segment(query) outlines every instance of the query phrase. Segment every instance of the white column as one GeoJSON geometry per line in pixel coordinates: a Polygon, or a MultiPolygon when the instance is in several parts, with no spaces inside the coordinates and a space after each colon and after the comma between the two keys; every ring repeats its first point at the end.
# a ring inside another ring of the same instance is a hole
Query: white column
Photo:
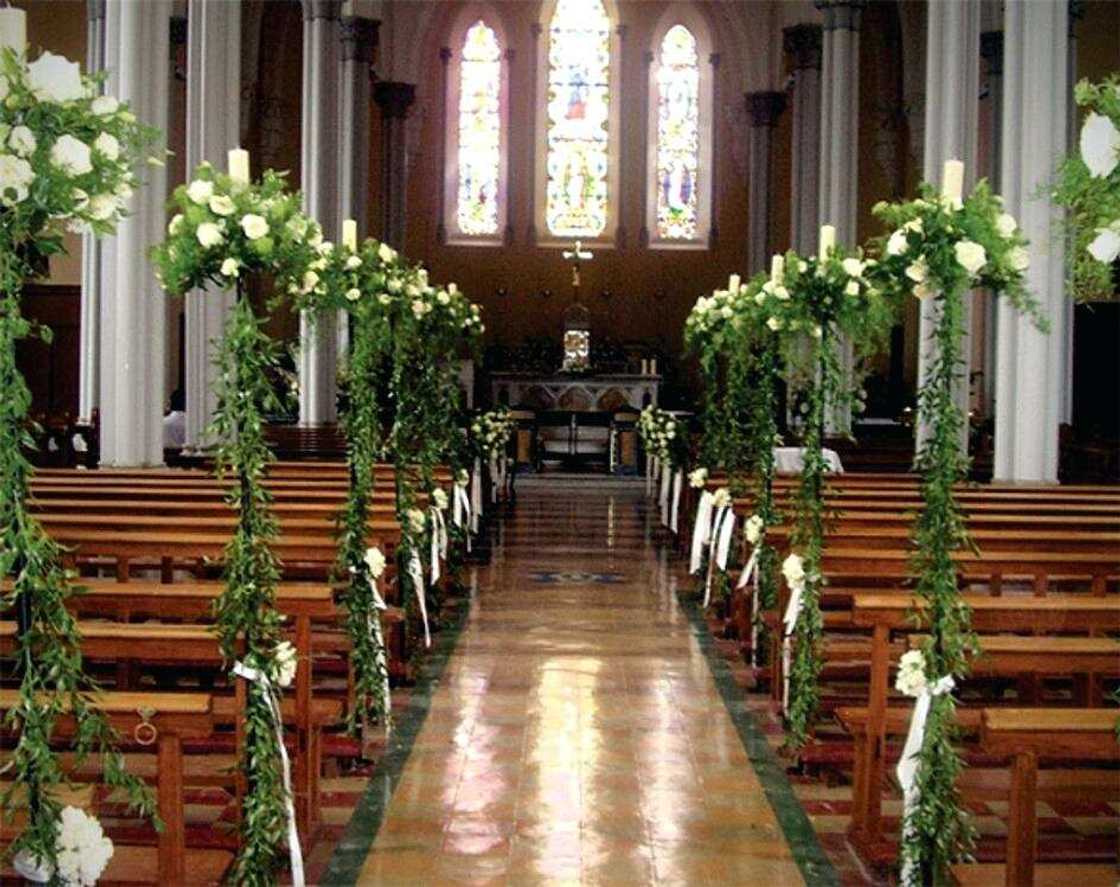
{"type": "MultiPolygon", "coordinates": [[[[341,37],[339,107],[339,220],[352,219],[357,221],[359,243],[369,231],[367,209],[369,186],[371,69],[374,48],[377,42],[378,22],[356,17],[344,17],[341,22],[341,37]]],[[[349,327],[346,312],[340,312],[337,322],[337,347],[339,356],[345,354],[349,343],[349,327]]]]}
{"type": "Polygon", "coordinates": [[[1004,12],[1004,91],[1001,177],[1006,210],[1016,216],[1030,244],[1031,264],[1025,284],[1038,300],[1053,330],[1049,336],[1038,331],[1008,303],[1000,301],[998,321],[996,414],[994,477],[1000,481],[1057,481],[1059,427],[1065,368],[1062,335],[1071,306],[1065,290],[1063,213],[1043,194],[1067,148],[1067,116],[1071,90],[1068,81],[1068,6],[1066,3],[1007,2],[1004,12]]]}
{"type": "MultiPolygon", "coordinates": [[[[188,67],[186,135],[186,169],[189,177],[201,161],[208,161],[221,171],[226,169],[228,151],[240,145],[241,5],[220,0],[193,0],[188,5],[188,67]]],[[[185,341],[186,449],[193,450],[205,444],[204,433],[216,407],[216,394],[214,390],[213,343],[221,336],[235,295],[215,289],[194,290],[185,297],[185,341]]]]}
{"type": "MultiPolygon", "coordinates": [[[[83,234],[82,242],[79,348],[79,423],[89,423],[99,403],[100,335],[101,244],[92,234],[83,234]]],[[[86,70],[91,74],[105,69],[105,28],[106,0],[87,0],[87,47],[86,70]]]]}
{"type": "MultiPolygon", "coordinates": [[[[965,171],[965,194],[969,192],[977,176],[978,153],[979,79],[981,3],[977,0],[931,0],[927,3],[928,39],[926,57],[926,106],[923,155],[923,179],[939,187],[945,161],[951,159],[963,160],[965,171]]],[[[971,327],[973,294],[964,294],[963,326],[965,331],[961,344],[961,377],[954,393],[954,401],[965,416],[970,408],[971,327]]],[[[920,308],[918,377],[920,386],[925,378],[934,357],[932,345],[940,311],[933,300],[924,300],[920,308]]],[[[915,445],[920,448],[928,438],[931,428],[919,423],[915,445]]],[[[962,446],[968,447],[968,423],[962,429],[962,446]]]]}
{"type": "Polygon", "coordinates": [[[751,276],[769,267],[770,255],[770,214],[772,199],[772,186],[770,172],[772,157],[772,139],[774,127],[785,105],[785,93],[769,91],[746,93],[746,100],[749,123],[748,219],[747,270],[751,276]]]}
{"type": "MultiPolygon", "coordinates": [[[[338,65],[340,0],[303,0],[304,37],[301,172],[301,181],[305,211],[319,222],[327,240],[337,240],[339,195],[338,158],[338,65]]],[[[336,422],[337,323],[334,315],[325,312],[314,316],[304,311],[300,318],[301,342],[299,369],[300,425],[309,426],[336,422]]]]}
{"type": "MultiPolygon", "coordinates": [[[[101,353],[108,356],[100,370],[100,449],[103,466],[138,466],[162,464],[162,424],[166,337],[166,297],[155,280],[147,254],[153,245],[163,239],[165,226],[166,170],[148,167],[144,172],[145,181],[129,201],[129,214],[122,222],[116,235],[103,241],[102,258],[101,353]]],[[[130,0],[108,0],[106,12],[106,67],[110,73],[106,91],[129,103],[139,119],[163,132],[167,128],[170,0],[150,0],[141,4],[130,0]]]]}
{"type": "MultiPolygon", "coordinates": [[[[978,160],[995,193],[1002,193],[1000,173],[1002,128],[1003,31],[986,31],[981,34],[981,56],[986,62],[986,79],[988,99],[991,103],[991,134],[989,140],[989,156],[978,160]]],[[[984,326],[985,330],[983,376],[984,401],[986,414],[990,416],[995,399],[997,367],[996,353],[998,298],[995,294],[987,293],[984,305],[984,326]]]]}
{"type": "Polygon", "coordinates": [[[791,214],[790,247],[803,255],[815,251],[818,223],[818,184],[821,130],[821,28],[815,25],[803,24],[783,29],[783,48],[792,57],[792,75],[791,214]]]}

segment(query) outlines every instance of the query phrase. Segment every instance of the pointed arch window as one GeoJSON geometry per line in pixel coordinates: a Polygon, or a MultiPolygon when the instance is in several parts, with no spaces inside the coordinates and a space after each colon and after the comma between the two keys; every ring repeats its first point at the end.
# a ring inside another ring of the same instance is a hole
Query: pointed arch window
{"type": "Polygon", "coordinates": [[[445,174],[445,203],[444,224],[448,241],[454,243],[493,245],[502,242],[507,216],[507,140],[506,123],[508,99],[502,33],[491,18],[475,15],[466,19],[453,31],[447,75],[447,160],[445,174]]]}
{"type": "Polygon", "coordinates": [[[712,101],[712,73],[709,61],[710,45],[706,30],[699,21],[686,22],[676,19],[657,29],[652,55],[650,76],[649,187],[647,198],[647,228],[651,245],[658,247],[707,247],[710,230],[712,179],[711,141],[712,101]]]}

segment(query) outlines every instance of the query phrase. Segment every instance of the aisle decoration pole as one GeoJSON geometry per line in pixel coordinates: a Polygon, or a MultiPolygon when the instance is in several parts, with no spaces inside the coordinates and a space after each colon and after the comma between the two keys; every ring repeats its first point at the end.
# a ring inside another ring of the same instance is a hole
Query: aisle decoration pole
{"type": "Polygon", "coordinates": [[[224,589],[215,605],[216,628],[221,648],[235,675],[245,680],[245,708],[239,724],[238,772],[242,787],[239,847],[230,878],[240,885],[274,884],[283,846],[287,844],[293,883],[302,884],[302,857],[296,832],[288,762],[283,745],[283,726],[278,716],[280,690],[292,683],[297,667],[295,650],[286,639],[275,597],[281,567],[272,549],[279,530],[264,477],[273,458],[264,437],[265,416],[282,408],[274,381],[279,367],[280,345],[269,337],[249,297],[248,278],[268,278],[275,293],[264,301],[269,311],[288,293],[307,293],[322,286],[320,276],[331,250],[316,224],[301,213],[299,195],[287,190],[284,176],[267,170],[257,184],[249,180],[247,155],[231,153],[229,176],[203,162],[190,183],[177,187],[170,202],[175,211],[165,241],[152,251],[158,277],[167,293],[178,296],[200,288],[234,289],[238,295],[216,350],[217,406],[208,434],[216,441],[215,472],[218,479],[233,479],[226,500],[238,518],[224,557],[224,589]]]}
{"type": "Polygon", "coordinates": [[[969,608],[960,594],[955,554],[973,546],[955,498],[955,486],[968,478],[969,459],[960,441],[966,418],[953,396],[961,377],[964,304],[971,288],[983,287],[1008,299],[1015,308],[1031,316],[1040,330],[1046,326],[1035,301],[1024,291],[1024,276],[1030,260],[1015,219],[1003,211],[1001,200],[981,181],[967,199],[962,199],[963,164],[947,161],[941,193],[924,184],[917,200],[876,206],[873,211],[892,231],[880,241],[881,261],[874,271],[876,284],[896,298],[933,299],[937,310],[929,364],[918,393],[919,418],[931,431],[917,454],[916,467],[921,476],[923,508],[913,527],[911,570],[916,580],[915,592],[925,606],[914,617],[929,633],[923,647],[899,676],[899,689],[919,699],[899,774],[906,796],[900,857],[904,884],[911,885],[948,882],[950,862],[968,852],[973,833],[954,784],[963,764],[954,746],[955,702],[950,689],[967,672],[969,655],[974,650],[969,608]]]}
{"type": "Polygon", "coordinates": [[[96,880],[112,853],[112,843],[100,837],[100,826],[84,831],[82,811],[61,807],[58,797],[72,777],[50,745],[59,718],[67,714],[77,723],[72,751],[78,764],[94,753],[102,757],[104,783],[123,791],[131,809],[154,818],[155,802],[142,780],[127,773],[123,756],[114,748],[118,737],[97,707],[97,686],[83,670],[80,626],[67,605],[79,589],[71,584],[76,575],[64,568],[62,551],[27,507],[33,470],[26,451],[34,448],[35,427],[29,420],[32,395],[16,363],[18,342],[32,337],[50,343],[51,331],[22,315],[21,295],[25,281],[45,272],[48,257],[65,252],[64,232],[111,235],[125,214],[138,179],[137,168],[158,136],[112,96],[100,95],[105,75],[82,77],[78,64],[46,51],[30,64],[26,56],[26,12],[6,7],[0,11],[0,81],[5,99],[0,104],[0,486],[0,571],[7,583],[0,596],[0,607],[15,612],[17,625],[13,676],[18,682],[18,702],[4,716],[4,728],[18,737],[7,766],[6,784],[0,792],[0,806],[7,821],[19,811],[27,814],[25,824],[5,851],[28,877],[96,880]],[[72,849],[77,827],[92,841],[79,840],[81,853],[62,853],[64,840],[72,849]]]}

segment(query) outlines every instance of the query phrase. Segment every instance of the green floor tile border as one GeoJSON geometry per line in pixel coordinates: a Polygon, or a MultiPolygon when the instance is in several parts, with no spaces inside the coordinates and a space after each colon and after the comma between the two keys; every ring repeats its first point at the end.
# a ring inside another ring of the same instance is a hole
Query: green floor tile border
{"type": "Polygon", "coordinates": [[[819,842],[815,830],[795,795],[784,769],[751,712],[747,708],[742,689],[735,681],[729,666],[717,648],[700,605],[691,591],[677,591],[678,602],[691,623],[697,641],[706,658],[722,700],[773,810],[805,882],[810,885],[840,885],[839,877],[819,842]]]}
{"type": "Polygon", "coordinates": [[[467,620],[470,602],[464,599],[455,606],[446,626],[440,631],[432,648],[423,658],[416,683],[410,692],[407,709],[394,717],[394,728],[389,747],[375,766],[365,790],[354,811],[321,879],[323,885],[352,885],[356,883],[385,817],[389,803],[431,706],[431,700],[467,620]]]}

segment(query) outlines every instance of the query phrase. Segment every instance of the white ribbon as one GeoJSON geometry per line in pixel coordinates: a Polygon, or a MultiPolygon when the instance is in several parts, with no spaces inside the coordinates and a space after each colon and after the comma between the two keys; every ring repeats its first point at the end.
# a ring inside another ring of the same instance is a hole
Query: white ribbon
{"type": "Polygon", "coordinates": [[[730,545],[733,531],[736,521],[736,515],[731,507],[726,510],[715,541],[716,551],[715,560],[720,570],[726,571],[730,552],[730,545]]]}
{"type": "Polygon", "coordinates": [[[481,458],[475,458],[474,469],[471,479],[471,507],[470,511],[471,533],[478,533],[482,513],[481,458]]]}
{"type": "Polygon", "coordinates": [[[672,489],[672,503],[670,523],[670,529],[675,535],[678,531],[678,525],[679,507],[684,476],[684,469],[679,469],[673,474],[672,489]]]}
{"type": "Polygon", "coordinates": [[[751,609],[751,662],[753,668],[758,666],[758,637],[759,633],[758,616],[760,607],[759,598],[759,562],[762,545],[762,539],[754,546],[752,553],[740,576],[737,588],[742,589],[753,580],[753,585],[751,609]]]}
{"type": "Polygon", "coordinates": [[[446,524],[441,509],[434,505],[429,508],[431,519],[430,548],[430,565],[431,581],[433,585],[438,582],[441,575],[440,561],[447,558],[448,545],[446,524]]]}
{"type": "Polygon", "coordinates": [[[422,619],[426,647],[431,647],[431,640],[426,605],[426,592],[424,584],[423,573],[420,558],[417,552],[413,549],[409,561],[409,572],[417,599],[422,619]]]}
{"type": "Polygon", "coordinates": [[[672,472],[669,464],[661,464],[659,467],[661,472],[659,500],[660,518],[662,526],[669,524],[669,499],[672,476],[672,472]]]}
{"type": "Polygon", "coordinates": [[[387,655],[381,623],[378,611],[384,611],[388,609],[387,605],[379,591],[376,578],[371,574],[367,574],[370,586],[372,598],[372,611],[367,612],[367,622],[371,638],[375,647],[376,664],[383,678],[384,720],[386,736],[391,732],[391,695],[387,655]]]}
{"type": "MultiPolygon", "coordinates": [[[[707,543],[709,548],[708,570],[706,576],[703,604],[705,608],[710,604],[711,587],[719,551],[719,542],[723,539],[724,529],[730,517],[733,526],[734,516],[731,506],[720,506],[716,511],[710,535],[707,543]]],[[[725,569],[726,563],[726,557],[720,569],[725,569]]]]}
{"type": "Polygon", "coordinates": [[[714,498],[713,494],[707,490],[703,490],[698,505],[695,521],[690,556],[689,574],[695,574],[701,569],[703,548],[708,542],[711,535],[712,525],[711,521],[714,498]]]}
{"type": "MultiPolygon", "coordinates": [[[[472,511],[465,484],[455,483],[453,491],[453,522],[456,527],[461,527],[465,521],[470,522],[472,511]]],[[[465,534],[467,551],[471,552],[472,544],[470,527],[465,534]]]]}
{"type": "MultiPolygon", "coordinates": [[[[920,754],[924,741],[926,723],[933,698],[951,692],[955,686],[953,675],[946,675],[933,684],[922,689],[915,702],[904,747],[896,769],[896,773],[904,796],[904,823],[908,822],[912,814],[916,810],[919,799],[917,776],[920,764],[920,754]]],[[[921,885],[921,876],[910,859],[903,864],[900,881],[906,885],[921,885]]]]}
{"type": "Polygon", "coordinates": [[[792,635],[795,629],[803,604],[804,582],[791,586],[790,598],[783,617],[784,635],[782,648],[783,708],[783,714],[788,716],[789,706],[790,671],[792,655],[792,635]]]}
{"type": "Polygon", "coordinates": [[[284,742],[282,717],[274,686],[269,678],[263,671],[250,667],[241,662],[235,662],[232,670],[234,675],[260,685],[272,716],[282,766],[281,768],[288,828],[288,839],[292,881],[293,887],[305,887],[302,851],[297,828],[291,781],[291,770],[289,757],[284,742]]]}

